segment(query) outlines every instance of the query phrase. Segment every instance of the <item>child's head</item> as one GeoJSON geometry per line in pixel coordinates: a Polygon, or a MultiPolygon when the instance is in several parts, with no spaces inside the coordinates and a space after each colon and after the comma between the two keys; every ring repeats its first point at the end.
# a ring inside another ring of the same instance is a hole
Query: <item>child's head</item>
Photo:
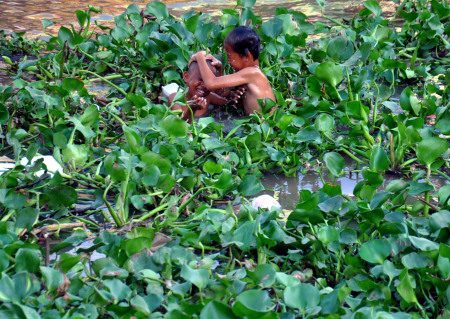
{"type": "MultiPolygon", "coordinates": [[[[203,79],[202,81],[201,75],[198,64],[195,60],[189,64],[187,71],[183,73],[183,79],[189,89],[188,94],[191,96],[196,95],[200,97],[205,97],[210,93],[204,84],[203,79]]],[[[212,60],[206,60],[207,64],[209,68],[215,76],[220,76],[222,75],[219,68],[212,65],[212,60]]]]}
{"type": "Polygon", "coordinates": [[[259,36],[256,31],[248,27],[244,26],[239,26],[230,32],[226,37],[224,43],[225,46],[229,46],[233,51],[237,53],[241,56],[247,56],[249,52],[255,61],[258,59],[260,51],[260,45],[261,41],[259,36]]]}

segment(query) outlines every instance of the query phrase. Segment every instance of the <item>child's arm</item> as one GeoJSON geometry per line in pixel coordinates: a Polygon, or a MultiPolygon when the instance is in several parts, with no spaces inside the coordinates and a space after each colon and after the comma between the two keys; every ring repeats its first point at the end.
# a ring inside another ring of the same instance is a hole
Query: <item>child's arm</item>
{"type": "Polygon", "coordinates": [[[217,106],[221,106],[227,104],[228,100],[224,97],[217,94],[213,92],[209,92],[211,93],[208,96],[209,102],[214,105],[217,106]]]}
{"type": "Polygon", "coordinates": [[[199,51],[198,53],[194,54],[191,58],[192,61],[197,61],[203,81],[208,90],[216,90],[222,88],[236,87],[237,86],[248,84],[252,79],[253,68],[246,68],[239,71],[233,74],[224,76],[216,77],[208,67],[206,62],[205,55],[205,51],[199,51]]]}

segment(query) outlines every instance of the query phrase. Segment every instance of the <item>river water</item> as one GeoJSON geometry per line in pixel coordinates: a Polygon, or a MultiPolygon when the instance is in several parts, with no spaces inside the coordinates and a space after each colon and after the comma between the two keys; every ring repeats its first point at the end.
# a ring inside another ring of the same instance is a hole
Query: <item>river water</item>
{"type": "MultiPolygon", "coordinates": [[[[95,16],[94,20],[104,23],[112,21],[114,16],[122,13],[129,5],[134,3],[143,8],[151,1],[105,0],[82,0],[78,1],[60,0],[18,0],[14,1],[0,0],[0,30],[20,32],[25,31],[34,36],[39,35],[42,31],[41,19],[51,20],[57,23],[53,26],[48,28],[50,32],[56,33],[62,25],[77,25],[75,10],[84,10],[90,5],[97,6],[104,11],[100,14],[95,16]]],[[[254,13],[266,18],[274,16],[276,8],[284,7],[305,13],[313,21],[320,18],[321,12],[316,0],[258,0],[253,8],[254,13]]],[[[207,0],[201,1],[169,0],[164,2],[169,9],[170,13],[176,16],[180,16],[189,11],[199,11],[216,16],[221,15],[221,10],[235,7],[236,1],[226,0],[207,0]]],[[[326,0],[324,14],[336,18],[351,17],[358,11],[358,7],[362,1],[326,0]]]]}

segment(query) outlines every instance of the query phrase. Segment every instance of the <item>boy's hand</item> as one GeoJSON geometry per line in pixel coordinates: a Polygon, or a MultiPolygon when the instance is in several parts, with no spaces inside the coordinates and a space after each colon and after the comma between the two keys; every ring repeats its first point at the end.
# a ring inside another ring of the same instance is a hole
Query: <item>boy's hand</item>
{"type": "Polygon", "coordinates": [[[197,61],[197,57],[200,56],[204,56],[206,55],[206,51],[199,51],[195,53],[191,56],[189,63],[188,61],[188,68],[192,62],[197,61]]]}
{"type": "Polygon", "coordinates": [[[208,107],[208,103],[206,99],[207,98],[196,96],[198,95],[194,95],[191,100],[192,104],[193,104],[201,109],[207,109],[208,107]]]}
{"type": "Polygon", "coordinates": [[[242,98],[245,93],[246,90],[245,87],[241,86],[236,89],[236,90],[231,92],[230,101],[236,104],[238,101],[238,100],[242,98]]]}

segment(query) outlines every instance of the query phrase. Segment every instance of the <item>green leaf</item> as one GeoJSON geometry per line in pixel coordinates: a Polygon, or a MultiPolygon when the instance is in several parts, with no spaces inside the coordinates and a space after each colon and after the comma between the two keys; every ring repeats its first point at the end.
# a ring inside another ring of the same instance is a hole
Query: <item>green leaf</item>
{"type": "Polygon", "coordinates": [[[187,122],[180,119],[173,115],[168,115],[162,122],[161,127],[163,131],[170,135],[172,137],[185,137],[187,134],[188,130],[188,126],[187,122]]]}
{"type": "Polygon", "coordinates": [[[81,27],[83,27],[86,21],[86,19],[88,15],[86,12],[79,10],[75,10],[75,11],[80,28],[81,27]]]}
{"type": "Polygon", "coordinates": [[[309,126],[299,131],[295,136],[295,141],[296,143],[309,142],[313,142],[318,144],[322,142],[321,136],[319,132],[313,126],[309,126]]]}
{"type": "Polygon", "coordinates": [[[120,280],[118,279],[109,279],[103,281],[103,285],[107,288],[113,297],[114,298],[118,301],[123,300],[127,300],[131,297],[132,291],[127,285],[120,280]]]}
{"type": "Polygon", "coordinates": [[[332,176],[336,178],[342,175],[344,166],[345,166],[345,161],[343,157],[339,154],[335,152],[328,152],[325,154],[323,159],[327,167],[329,172],[332,176]]]}
{"type": "Polygon", "coordinates": [[[446,140],[436,137],[431,137],[424,139],[417,145],[416,150],[417,158],[420,163],[427,165],[431,165],[436,159],[447,151],[448,147],[448,143],[446,140]]]}
{"type": "Polygon", "coordinates": [[[280,19],[275,17],[276,18],[271,19],[268,21],[264,22],[261,26],[261,27],[262,34],[271,39],[275,39],[281,32],[283,27],[283,20],[280,19]]]}
{"type": "Polygon", "coordinates": [[[42,266],[41,265],[40,269],[44,277],[47,288],[49,292],[53,292],[54,291],[60,286],[64,283],[64,278],[62,274],[58,271],[50,267],[42,266]]]}
{"type": "Polygon", "coordinates": [[[67,28],[63,26],[64,27],[61,27],[58,33],[58,40],[61,47],[64,47],[66,40],[72,49],[74,46],[74,38],[72,32],[67,28]]]}
{"type": "Polygon", "coordinates": [[[317,78],[321,80],[326,82],[333,87],[336,87],[343,79],[343,72],[340,66],[330,61],[327,61],[317,66],[314,72],[317,78]]]}
{"type": "Polygon", "coordinates": [[[150,316],[151,311],[150,310],[147,303],[146,302],[143,297],[139,296],[141,295],[135,295],[130,301],[130,305],[138,311],[146,316],[150,316]]]}
{"type": "Polygon", "coordinates": [[[390,162],[388,156],[386,152],[381,146],[375,145],[372,150],[370,159],[370,163],[369,167],[372,171],[379,172],[384,172],[389,166],[390,162]]]}
{"type": "Polygon", "coordinates": [[[76,78],[65,78],[62,83],[62,88],[68,91],[79,91],[83,88],[84,84],[84,82],[76,78]]]}
{"type": "Polygon", "coordinates": [[[309,284],[305,284],[301,283],[301,284],[293,286],[288,286],[285,290],[283,294],[283,299],[288,307],[299,309],[303,314],[308,309],[315,307],[319,305],[320,297],[319,290],[315,287],[309,284]]]}
{"type": "Polygon", "coordinates": [[[25,248],[22,248],[18,250],[18,251],[15,258],[16,259],[15,268],[16,272],[24,271],[28,271],[29,272],[34,273],[39,269],[40,263],[40,259],[38,255],[34,250],[25,248]]]}
{"type": "Polygon", "coordinates": [[[366,1],[363,3],[365,7],[371,11],[371,12],[377,16],[379,16],[382,14],[382,10],[381,7],[376,0],[368,0],[370,1],[366,1]]]}
{"type": "Polygon", "coordinates": [[[207,283],[209,279],[209,274],[208,270],[204,269],[193,269],[186,264],[183,264],[181,271],[181,277],[186,280],[192,283],[193,284],[201,290],[207,283]]]}
{"type": "Polygon", "coordinates": [[[254,272],[249,274],[252,279],[254,280],[255,284],[259,285],[262,287],[271,287],[274,283],[276,279],[276,272],[274,268],[269,264],[262,264],[257,266],[254,272]]]}
{"type": "Polygon", "coordinates": [[[256,2],[256,0],[237,0],[237,5],[240,6],[244,7],[245,8],[252,8],[256,2]]]}
{"type": "Polygon", "coordinates": [[[150,250],[152,244],[151,240],[147,237],[139,237],[135,238],[126,240],[125,245],[126,252],[128,256],[131,256],[137,253],[139,253],[144,249],[146,248],[150,250]]]}
{"type": "Polygon", "coordinates": [[[88,158],[88,151],[85,145],[78,145],[70,144],[62,151],[63,157],[63,161],[67,163],[71,163],[72,161],[74,162],[76,166],[83,166],[86,162],[88,158]]]}
{"type": "Polygon", "coordinates": [[[385,258],[389,256],[392,250],[391,244],[385,239],[375,239],[377,240],[372,240],[361,245],[359,252],[360,257],[368,262],[373,263],[383,264],[385,258]]]}
{"type": "Polygon", "coordinates": [[[429,266],[432,262],[432,260],[428,257],[424,255],[419,254],[415,252],[411,253],[403,256],[401,260],[403,265],[408,269],[416,269],[425,268],[429,266]]]}
{"type": "Polygon", "coordinates": [[[429,239],[413,236],[409,236],[409,240],[410,239],[412,244],[417,248],[423,251],[430,251],[439,250],[439,245],[435,242],[428,240],[429,239]]]}
{"type": "Polygon", "coordinates": [[[142,178],[142,182],[144,185],[152,187],[157,185],[159,178],[161,174],[160,169],[155,165],[149,165],[145,170],[142,178]]]}
{"type": "Polygon", "coordinates": [[[245,196],[251,196],[256,194],[264,190],[264,186],[261,183],[260,179],[257,177],[253,175],[245,175],[238,188],[239,192],[240,192],[245,196]]]}
{"type": "Polygon", "coordinates": [[[16,220],[15,225],[16,229],[21,229],[21,228],[29,230],[31,230],[33,226],[36,222],[38,218],[39,212],[36,208],[30,207],[26,207],[26,208],[18,210],[16,213],[16,220]]]}
{"type": "Polygon", "coordinates": [[[52,206],[61,205],[66,206],[64,207],[69,207],[74,204],[78,201],[78,196],[76,191],[73,187],[64,185],[58,185],[49,192],[48,195],[49,196],[52,203],[51,204],[52,206]]]}
{"type": "Polygon", "coordinates": [[[324,226],[319,229],[317,236],[318,238],[325,246],[332,242],[337,241],[339,238],[339,234],[337,230],[334,226],[324,226]]]}
{"type": "Polygon", "coordinates": [[[140,145],[141,143],[140,138],[137,132],[133,129],[123,124],[122,129],[123,130],[127,143],[127,145],[132,153],[134,154],[138,154],[140,150],[140,145]]]}
{"type": "Polygon", "coordinates": [[[317,117],[314,123],[315,128],[319,131],[322,132],[329,132],[334,130],[335,124],[334,118],[328,114],[324,113],[320,113],[317,117]]]}
{"type": "Polygon", "coordinates": [[[233,313],[238,316],[244,316],[250,318],[259,318],[271,309],[272,305],[271,299],[266,291],[256,290],[248,290],[241,293],[236,299],[232,307],[233,313]]]}
{"type": "Polygon", "coordinates": [[[326,53],[330,57],[334,60],[337,61],[345,60],[349,58],[353,54],[354,50],[353,44],[342,36],[337,36],[339,37],[335,37],[329,42],[326,53]]]}
{"type": "Polygon", "coordinates": [[[169,12],[165,4],[159,1],[151,1],[153,2],[147,4],[145,10],[146,13],[154,16],[160,21],[164,20],[169,17],[169,12]]]}
{"type": "Polygon", "coordinates": [[[97,106],[92,104],[85,109],[83,113],[79,118],[79,121],[85,126],[91,127],[99,118],[99,112],[97,106]]]}
{"type": "Polygon", "coordinates": [[[215,163],[211,161],[207,161],[203,166],[203,171],[209,174],[218,174],[222,172],[223,168],[221,164],[215,163]]]}
{"type": "Polygon", "coordinates": [[[440,188],[439,192],[438,193],[439,203],[442,205],[444,205],[449,201],[450,197],[450,184],[447,184],[440,188]]]}
{"type": "Polygon", "coordinates": [[[408,271],[406,269],[402,272],[403,277],[400,282],[400,283],[396,288],[398,292],[405,302],[409,303],[418,303],[415,293],[415,292],[412,286],[411,281],[409,277],[408,271]]]}
{"type": "Polygon", "coordinates": [[[231,308],[227,305],[215,300],[213,300],[207,304],[202,310],[200,314],[200,319],[234,319],[236,318],[234,314],[232,312],[231,308]]]}
{"type": "Polygon", "coordinates": [[[147,101],[141,96],[135,94],[129,93],[128,93],[126,97],[126,99],[134,104],[137,108],[141,108],[147,105],[147,101]]]}
{"type": "MultiPolygon", "coordinates": [[[[109,154],[106,158],[104,162],[105,168],[108,173],[111,177],[112,181],[116,182],[120,181],[124,181],[126,178],[126,173],[125,169],[117,160],[116,156],[112,154],[109,154]]],[[[146,176],[144,176],[145,180],[146,176]]],[[[156,186],[156,181],[155,184],[156,186]]]]}

